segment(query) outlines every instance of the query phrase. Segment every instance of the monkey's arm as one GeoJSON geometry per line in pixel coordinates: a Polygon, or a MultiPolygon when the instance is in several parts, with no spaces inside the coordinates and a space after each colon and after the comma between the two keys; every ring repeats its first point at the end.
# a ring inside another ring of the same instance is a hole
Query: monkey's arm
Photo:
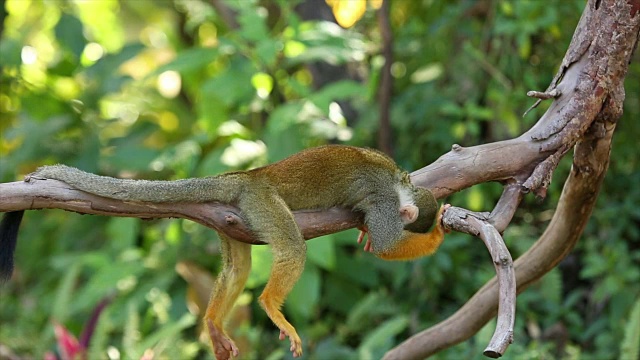
{"type": "Polygon", "coordinates": [[[402,237],[390,248],[382,252],[376,252],[374,248],[374,254],[380,258],[387,260],[409,260],[433,254],[438,248],[442,242],[445,231],[441,221],[443,212],[449,207],[443,204],[440,208],[436,217],[436,223],[433,229],[428,233],[417,233],[404,230],[402,237]]]}

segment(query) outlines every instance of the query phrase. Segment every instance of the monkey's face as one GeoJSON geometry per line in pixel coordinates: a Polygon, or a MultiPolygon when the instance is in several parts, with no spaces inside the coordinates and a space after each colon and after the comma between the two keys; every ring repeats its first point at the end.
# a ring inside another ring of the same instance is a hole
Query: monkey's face
{"type": "Polygon", "coordinates": [[[428,190],[424,188],[416,187],[413,193],[414,199],[414,203],[418,208],[418,214],[417,219],[413,222],[405,225],[404,229],[412,232],[421,233],[427,233],[433,224],[437,213],[438,205],[434,195],[428,190]]]}

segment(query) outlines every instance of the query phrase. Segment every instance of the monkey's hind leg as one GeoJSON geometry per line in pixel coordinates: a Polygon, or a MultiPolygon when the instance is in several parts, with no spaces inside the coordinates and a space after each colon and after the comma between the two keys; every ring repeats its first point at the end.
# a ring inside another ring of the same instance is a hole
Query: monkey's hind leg
{"type": "Polygon", "coordinates": [[[214,285],[204,319],[206,325],[209,331],[209,334],[217,360],[228,360],[232,356],[238,356],[239,350],[233,341],[229,338],[224,330],[224,322],[232,310],[234,303],[242,292],[251,268],[251,254],[250,245],[233,240],[220,233],[221,249],[221,254],[223,262],[222,269],[218,275],[214,285]]]}
{"type": "Polygon", "coordinates": [[[275,243],[273,247],[273,252],[274,260],[271,274],[266,286],[259,298],[260,304],[274,324],[279,328],[280,332],[279,339],[283,340],[288,336],[291,344],[290,349],[294,357],[298,357],[302,355],[302,342],[294,327],[285,318],[280,309],[290,291],[298,280],[304,268],[305,257],[306,253],[306,245],[303,238],[300,236],[300,242],[294,245],[290,243],[284,250],[277,248],[282,247],[282,243],[275,243]]]}
{"type": "MultiPolygon", "coordinates": [[[[252,211],[246,211],[245,214],[251,227],[261,240],[271,245],[273,256],[273,264],[270,276],[265,288],[259,298],[259,303],[272,321],[280,330],[280,340],[290,337],[290,350],[295,358],[303,355],[302,342],[294,327],[286,320],[280,309],[289,293],[302,274],[306,258],[306,243],[290,211],[282,199],[276,195],[269,193],[247,195],[245,199],[247,205],[253,204],[252,211]],[[263,204],[264,205],[257,208],[254,204],[263,204]]],[[[242,200],[239,208],[244,209],[242,205],[242,200]]]]}

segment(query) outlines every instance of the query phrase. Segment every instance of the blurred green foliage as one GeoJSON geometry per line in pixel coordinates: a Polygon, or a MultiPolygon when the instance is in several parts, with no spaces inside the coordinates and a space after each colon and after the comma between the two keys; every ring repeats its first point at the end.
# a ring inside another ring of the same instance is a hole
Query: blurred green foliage
{"type": "MultiPolygon", "coordinates": [[[[265,165],[310,146],[336,142],[375,147],[378,112],[376,94],[382,59],[375,11],[369,9],[354,27],[346,30],[329,21],[307,20],[299,14],[302,1],[226,1],[235,19],[232,23],[208,2],[199,0],[73,1],[8,0],[0,44],[1,181],[16,181],[42,164],[63,163],[106,175],[155,179],[177,179],[265,165]]],[[[116,296],[99,321],[90,349],[90,358],[138,358],[149,348],[160,358],[211,358],[208,341],[199,341],[199,315],[188,312],[187,284],[175,271],[176,262],[190,261],[216,273],[220,262],[215,232],[184,220],[151,220],[82,216],[60,211],[27,212],[21,230],[14,278],[0,288],[0,345],[24,357],[38,357],[54,347],[52,318],[77,334],[98,301],[111,294],[116,296]]],[[[430,163],[456,143],[468,146],[517,136],[530,127],[545,110],[546,103],[522,119],[521,114],[533,103],[526,90],[545,90],[563,56],[583,8],[585,1],[430,0],[426,1],[393,1],[391,11],[395,51],[392,117],[396,159],[406,169],[416,169],[430,163]]],[[[627,76],[625,111],[615,136],[610,169],[592,218],[574,253],[518,298],[515,342],[507,352],[508,358],[627,359],[638,353],[637,333],[640,310],[640,177],[636,143],[640,135],[640,67],[637,53],[627,76]]],[[[310,241],[306,271],[284,307],[303,338],[308,359],[375,359],[410,335],[448,317],[494,274],[482,242],[459,234],[450,234],[437,255],[409,263],[383,263],[355,245],[355,230],[310,241]]],[[[515,258],[531,246],[549,221],[571,164],[569,157],[561,163],[545,201],[527,198],[505,235],[515,258]]],[[[288,359],[288,343],[276,341],[278,332],[253,300],[249,306],[250,316],[237,331],[251,346],[245,358],[288,359]]],[[[490,210],[502,190],[498,184],[482,184],[454,195],[446,201],[475,210],[490,210]]],[[[479,358],[494,329],[491,322],[471,340],[440,353],[435,358],[479,358]]],[[[266,281],[270,262],[268,247],[254,247],[254,264],[246,295],[255,299],[266,281]]],[[[325,3],[308,1],[320,11],[325,3]]]]}

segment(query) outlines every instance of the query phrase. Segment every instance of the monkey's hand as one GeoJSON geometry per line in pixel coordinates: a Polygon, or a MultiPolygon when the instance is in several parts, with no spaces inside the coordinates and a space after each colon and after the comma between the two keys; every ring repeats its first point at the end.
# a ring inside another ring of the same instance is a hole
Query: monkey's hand
{"type": "Polygon", "coordinates": [[[365,237],[366,235],[367,239],[364,249],[365,252],[372,252],[372,246],[370,236],[368,236],[368,229],[366,225],[362,225],[362,226],[357,228],[361,231],[360,232],[357,241],[358,244],[361,244],[365,237]]]}
{"type": "Polygon", "coordinates": [[[215,356],[217,360],[229,360],[232,356],[237,358],[239,351],[237,347],[233,341],[225,335],[223,331],[215,326],[211,320],[207,320],[207,326],[209,331],[209,335],[212,342],[213,347],[215,356]]]}
{"type": "Polygon", "coordinates": [[[451,204],[442,204],[440,208],[437,215],[436,220],[437,221],[436,225],[442,227],[444,233],[449,233],[452,231],[444,227],[442,221],[444,213],[447,209],[451,207],[451,204]]]}

